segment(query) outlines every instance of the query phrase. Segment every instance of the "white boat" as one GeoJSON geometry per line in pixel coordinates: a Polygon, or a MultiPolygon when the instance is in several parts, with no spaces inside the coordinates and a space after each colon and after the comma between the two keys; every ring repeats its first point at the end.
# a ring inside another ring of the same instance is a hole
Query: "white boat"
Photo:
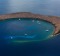
{"type": "Polygon", "coordinates": [[[25,35],[27,35],[26,33],[25,35]]]}
{"type": "Polygon", "coordinates": [[[48,32],[50,30],[45,30],[48,32]]]}
{"type": "Polygon", "coordinates": [[[12,39],[13,39],[12,35],[11,38],[12,39]]]}
{"type": "Polygon", "coordinates": [[[21,20],[20,17],[19,20],[21,20]]]}
{"type": "Polygon", "coordinates": [[[37,23],[40,24],[42,23],[37,23]]]}
{"type": "Polygon", "coordinates": [[[40,21],[37,21],[38,24],[40,21]]]}
{"type": "Polygon", "coordinates": [[[34,22],[34,20],[31,21],[34,22]]]}

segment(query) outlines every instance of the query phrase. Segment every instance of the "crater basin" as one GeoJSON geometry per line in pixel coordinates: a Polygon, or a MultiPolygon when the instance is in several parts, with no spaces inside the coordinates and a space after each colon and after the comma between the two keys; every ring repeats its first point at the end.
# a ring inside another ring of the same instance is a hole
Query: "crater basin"
{"type": "Polygon", "coordinates": [[[10,19],[0,20],[0,39],[3,39],[1,41],[5,40],[3,41],[6,42],[6,41],[9,42],[15,42],[19,43],[28,42],[41,41],[48,39],[51,37],[54,31],[54,26],[50,23],[42,20],[31,18],[12,18],[10,19]]]}

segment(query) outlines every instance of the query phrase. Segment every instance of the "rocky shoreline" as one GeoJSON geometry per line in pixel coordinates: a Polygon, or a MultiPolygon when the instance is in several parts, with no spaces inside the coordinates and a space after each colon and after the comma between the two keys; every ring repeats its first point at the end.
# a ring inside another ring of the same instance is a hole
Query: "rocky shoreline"
{"type": "Polygon", "coordinates": [[[13,18],[36,18],[34,19],[38,18],[38,19],[46,21],[54,25],[55,26],[55,30],[53,34],[54,35],[60,34],[60,17],[52,16],[47,16],[38,14],[34,14],[29,12],[17,12],[19,13],[14,13],[10,14],[0,15],[0,20],[8,19],[13,18]]]}

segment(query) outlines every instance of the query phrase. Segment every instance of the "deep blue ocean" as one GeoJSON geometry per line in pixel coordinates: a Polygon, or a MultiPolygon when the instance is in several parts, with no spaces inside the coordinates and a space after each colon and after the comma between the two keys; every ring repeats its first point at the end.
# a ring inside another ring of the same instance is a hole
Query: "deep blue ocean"
{"type": "MultiPolygon", "coordinates": [[[[6,40],[2,38],[0,40],[0,56],[60,56],[60,35],[58,35],[56,36],[42,41],[34,42],[20,43],[9,43],[10,40],[9,39],[5,39],[7,40],[6,43],[4,41],[6,40]]],[[[19,12],[30,12],[38,14],[47,15],[56,16],[60,16],[60,0],[0,0],[0,15],[5,14],[19,12]]],[[[0,22],[0,36],[5,37],[3,36],[8,36],[3,34],[7,34],[7,32],[5,33],[1,31],[3,30],[1,29],[6,28],[7,24],[6,26],[2,26],[1,24],[4,24],[0,22]]],[[[48,27],[49,28],[50,28],[50,24],[46,26],[48,27]]],[[[13,29],[12,29],[13,31],[15,30],[13,29]]],[[[13,23],[12,26],[14,25],[13,23]]],[[[53,29],[52,27],[51,30],[53,29]]],[[[26,33],[25,35],[27,35],[26,33]]],[[[42,36],[44,36],[43,34],[42,36]]]]}

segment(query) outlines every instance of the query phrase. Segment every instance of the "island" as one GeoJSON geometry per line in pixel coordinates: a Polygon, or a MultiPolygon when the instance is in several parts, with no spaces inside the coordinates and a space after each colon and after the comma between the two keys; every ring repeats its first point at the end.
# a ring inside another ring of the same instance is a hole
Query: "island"
{"type": "Polygon", "coordinates": [[[16,13],[7,14],[3,15],[0,15],[0,20],[2,20],[14,18],[34,18],[34,19],[38,18],[38,19],[46,21],[54,25],[55,29],[54,30],[53,36],[60,34],[60,17],[54,16],[49,16],[37,14],[35,14],[28,12],[18,12],[16,13]]]}

